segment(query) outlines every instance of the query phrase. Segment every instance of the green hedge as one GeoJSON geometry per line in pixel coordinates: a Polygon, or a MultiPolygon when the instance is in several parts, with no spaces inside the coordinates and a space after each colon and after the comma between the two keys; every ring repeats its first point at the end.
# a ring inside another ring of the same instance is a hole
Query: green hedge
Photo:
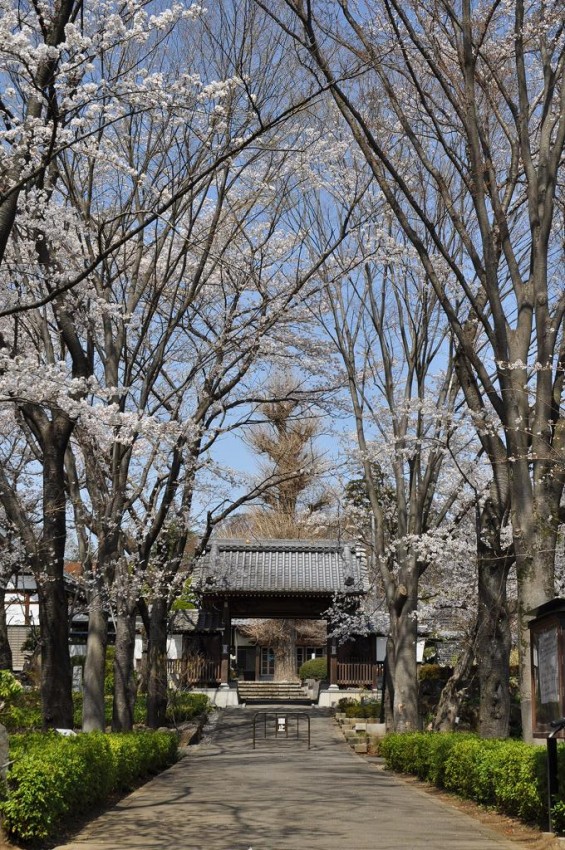
{"type": "Polygon", "coordinates": [[[380,719],[381,711],[381,702],[373,699],[365,699],[363,697],[360,701],[349,698],[341,698],[338,703],[338,710],[346,715],[347,718],[356,718],[371,719],[377,721],[380,719]]]}
{"type": "Polygon", "coordinates": [[[345,710],[346,717],[351,718],[356,718],[371,719],[377,722],[380,718],[381,710],[381,702],[373,701],[363,702],[363,701],[355,705],[346,707],[345,710]]]}
{"type": "MultiPolygon", "coordinates": [[[[0,710],[0,721],[10,733],[42,730],[41,698],[38,690],[25,692],[19,692],[0,710]]],[[[173,725],[189,720],[210,710],[210,703],[206,695],[190,692],[168,691],[167,723],[173,725]]],[[[142,724],[146,723],[147,707],[147,696],[141,693],[136,699],[134,707],[134,724],[142,724]]],[[[73,722],[75,729],[81,729],[83,702],[82,694],[73,693],[73,722]]],[[[106,695],[105,700],[105,717],[107,725],[111,724],[113,697],[106,695]]]]}
{"type": "MultiPolygon", "coordinates": [[[[407,733],[389,735],[380,742],[379,751],[389,768],[400,772],[413,774],[440,787],[483,804],[496,807],[500,812],[531,822],[543,823],[547,811],[546,770],[546,752],[544,748],[514,740],[483,740],[472,734],[460,733],[407,733]]],[[[565,748],[559,748],[559,774],[565,777],[565,748]]]]}
{"type": "Polygon", "coordinates": [[[156,773],[173,762],[176,758],[177,738],[172,732],[141,732],[126,734],[82,734],[71,737],[62,737],[54,733],[13,736],[10,742],[10,758],[12,762],[8,774],[6,799],[0,806],[4,827],[9,834],[20,840],[35,842],[49,838],[55,833],[70,812],[74,815],[83,813],[105,800],[111,792],[129,790],[150,774],[156,773]]]}

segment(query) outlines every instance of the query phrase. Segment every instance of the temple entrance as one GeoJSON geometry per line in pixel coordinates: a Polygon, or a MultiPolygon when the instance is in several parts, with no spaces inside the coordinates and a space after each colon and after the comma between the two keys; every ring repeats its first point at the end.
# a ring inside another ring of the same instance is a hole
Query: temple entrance
{"type": "MultiPolygon", "coordinates": [[[[193,586],[201,605],[191,633],[186,632],[185,649],[190,655],[197,643],[200,656],[206,655],[206,676],[222,688],[239,688],[241,684],[286,685],[292,690],[302,688],[309,676],[299,677],[300,666],[306,661],[327,657],[323,687],[335,691],[342,687],[376,688],[383,666],[376,663],[376,636],[371,634],[340,644],[332,635],[328,615],[338,594],[346,609],[352,613],[358,609],[368,588],[363,551],[337,541],[248,541],[220,540],[214,542],[197,564],[193,576],[193,586]]],[[[181,674],[187,667],[185,660],[180,665],[181,674]]]]}

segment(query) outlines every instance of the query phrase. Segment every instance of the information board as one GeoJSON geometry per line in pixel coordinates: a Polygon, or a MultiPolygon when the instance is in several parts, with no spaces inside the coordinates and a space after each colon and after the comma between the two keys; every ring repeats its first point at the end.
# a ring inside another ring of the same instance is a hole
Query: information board
{"type": "Polygon", "coordinates": [[[549,630],[537,634],[539,698],[542,705],[559,702],[559,681],[558,658],[558,637],[557,628],[549,630]]]}

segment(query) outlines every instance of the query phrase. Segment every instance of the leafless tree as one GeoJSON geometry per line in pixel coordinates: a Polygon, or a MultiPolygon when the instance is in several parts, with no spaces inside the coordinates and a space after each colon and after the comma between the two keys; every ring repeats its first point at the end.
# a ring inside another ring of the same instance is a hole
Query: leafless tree
{"type": "Polygon", "coordinates": [[[243,635],[259,646],[272,647],[275,658],[275,681],[282,682],[291,682],[298,681],[296,665],[296,647],[298,641],[307,641],[310,646],[323,646],[327,640],[325,622],[289,619],[266,619],[249,621],[240,627],[243,635]]]}
{"type": "MultiPolygon", "coordinates": [[[[259,473],[259,480],[274,481],[273,485],[265,489],[261,497],[262,504],[249,508],[244,515],[234,517],[218,531],[221,535],[253,537],[263,539],[309,539],[320,536],[320,530],[316,525],[316,512],[327,505],[329,495],[315,483],[321,471],[321,459],[315,447],[315,438],[319,430],[319,422],[307,391],[301,387],[301,382],[287,372],[275,376],[267,388],[267,395],[272,399],[259,406],[258,413],[263,422],[249,429],[247,441],[259,456],[266,458],[259,473]]],[[[297,680],[296,659],[296,645],[299,634],[306,631],[315,636],[321,634],[316,624],[288,619],[253,620],[243,627],[243,633],[257,644],[272,647],[275,654],[275,681],[293,681],[297,680]]],[[[324,623],[321,630],[325,636],[326,629],[324,623]]]]}

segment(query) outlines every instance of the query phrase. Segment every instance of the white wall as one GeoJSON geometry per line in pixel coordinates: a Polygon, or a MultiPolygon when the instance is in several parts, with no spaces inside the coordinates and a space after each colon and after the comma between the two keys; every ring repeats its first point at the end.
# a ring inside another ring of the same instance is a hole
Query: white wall
{"type": "Polygon", "coordinates": [[[183,639],[182,635],[171,635],[167,640],[167,658],[172,660],[173,659],[182,659],[182,643],[183,639]]]}

